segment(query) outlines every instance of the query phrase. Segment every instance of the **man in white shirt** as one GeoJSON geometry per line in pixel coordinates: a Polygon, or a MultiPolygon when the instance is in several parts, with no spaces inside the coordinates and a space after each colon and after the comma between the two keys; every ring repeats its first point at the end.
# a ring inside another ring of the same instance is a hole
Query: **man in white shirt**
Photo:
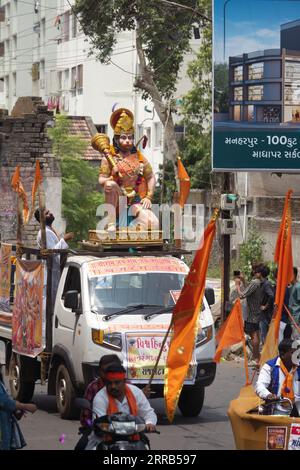
{"type": "MultiPolygon", "coordinates": [[[[46,208],[44,213],[45,219],[46,243],[46,249],[67,249],[68,247],[67,240],[71,240],[74,236],[72,232],[64,234],[64,237],[59,238],[59,237],[52,225],[55,219],[54,215],[46,208]]],[[[53,256],[52,275],[52,303],[54,307],[54,304],[57,290],[60,277],[60,255],[53,256]]],[[[39,230],[37,237],[37,243],[40,249],[42,247],[42,241],[41,230],[39,230]]],[[[36,220],[40,223],[40,209],[37,209],[34,214],[36,220]]]]}
{"type": "Polygon", "coordinates": [[[294,354],[296,350],[297,346],[295,348],[292,339],[285,339],[280,342],[278,347],[279,355],[264,364],[259,374],[255,389],[258,396],[264,400],[270,400],[282,397],[283,398],[289,398],[293,401],[300,401],[300,370],[299,363],[294,354]]]}
{"type": "Polygon", "coordinates": [[[126,384],[126,371],[121,365],[113,364],[106,369],[105,374],[105,387],[100,390],[96,395],[93,402],[93,415],[99,417],[112,414],[116,412],[122,412],[128,414],[136,415],[144,419],[147,431],[152,432],[156,430],[157,417],[149,402],[142,391],[137,387],[131,384],[126,384]]]}

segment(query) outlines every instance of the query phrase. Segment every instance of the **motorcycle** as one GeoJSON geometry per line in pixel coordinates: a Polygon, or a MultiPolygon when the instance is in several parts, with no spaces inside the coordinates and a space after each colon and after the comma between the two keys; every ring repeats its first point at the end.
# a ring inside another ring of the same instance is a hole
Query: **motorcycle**
{"type": "MultiPolygon", "coordinates": [[[[150,450],[150,442],[146,434],[146,425],[144,421],[141,417],[123,413],[115,413],[113,414],[95,418],[92,422],[90,426],[80,427],[78,433],[82,436],[79,442],[81,441],[80,448],[86,450],[107,450],[111,451],[118,450],[150,450]]],[[[88,401],[81,398],[81,408],[86,408],[91,409],[88,401]]],[[[77,443],[75,450],[80,450],[77,443]]],[[[155,433],[160,434],[156,429],[155,433]]]]}

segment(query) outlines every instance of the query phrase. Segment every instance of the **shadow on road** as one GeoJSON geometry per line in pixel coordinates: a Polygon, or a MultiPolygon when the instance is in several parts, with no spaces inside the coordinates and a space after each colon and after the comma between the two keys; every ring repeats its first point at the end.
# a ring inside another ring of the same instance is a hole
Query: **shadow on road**
{"type": "Polygon", "coordinates": [[[37,405],[38,409],[51,413],[58,413],[57,407],[56,404],[56,397],[54,396],[50,396],[42,394],[34,394],[32,401],[37,405]]]}

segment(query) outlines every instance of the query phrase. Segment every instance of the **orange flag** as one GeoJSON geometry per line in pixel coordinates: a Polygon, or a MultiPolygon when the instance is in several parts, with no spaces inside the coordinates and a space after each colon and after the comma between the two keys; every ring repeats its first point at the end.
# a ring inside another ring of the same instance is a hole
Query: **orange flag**
{"type": "Polygon", "coordinates": [[[190,185],[190,179],[182,162],[180,157],[178,157],[178,176],[180,183],[179,204],[179,205],[183,208],[189,195],[191,183],[190,185]]]}
{"type": "Polygon", "coordinates": [[[216,338],[219,342],[214,359],[215,362],[220,362],[222,350],[240,342],[243,342],[244,355],[246,378],[246,384],[250,384],[249,379],[248,364],[246,350],[243,319],[241,303],[240,299],[237,299],[229,315],[219,331],[216,338]]]}
{"type": "Polygon", "coordinates": [[[32,211],[34,211],[34,208],[35,196],[40,184],[41,184],[43,180],[40,168],[39,160],[36,160],[36,167],[35,176],[32,188],[32,211]]]}
{"type": "Polygon", "coordinates": [[[22,199],[23,203],[23,223],[25,224],[28,222],[29,218],[29,209],[27,201],[27,196],[23,186],[20,179],[20,168],[21,167],[17,166],[11,181],[11,186],[14,191],[17,192],[18,196],[22,199]]]}
{"type": "Polygon", "coordinates": [[[164,393],[167,413],[169,421],[173,420],[177,404],[193,353],[196,337],[198,330],[198,319],[204,293],[206,276],[211,249],[216,229],[216,222],[219,212],[216,208],[212,218],[206,228],[199,248],[196,254],[178,300],[174,308],[172,317],[173,333],[167,358],[164,393]]]}
{"type": "Polygon", "coordinates": [[[260,364],[264,364],[267,360],[276,356],[278,352],[278,343],[279,329],[286,288],[293,279],[294,275],[293,270],[292,241],[292,234],[291,229],[292,225],[291,210],[291,196],[293,191],[289,190],[286,195],[281,224],[279,230],[275,249],[274,260],[278,265],[277,283],[275,301],[275,308],[273,318],[270,325],[264,347],[261,355],[260,364]]]}

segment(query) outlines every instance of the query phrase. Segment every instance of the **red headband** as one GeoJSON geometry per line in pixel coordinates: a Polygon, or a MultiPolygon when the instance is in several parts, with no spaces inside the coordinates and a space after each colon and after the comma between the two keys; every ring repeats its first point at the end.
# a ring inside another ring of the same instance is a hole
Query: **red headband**
{"type": "Polygon", "coordinates": [[[109,372],[105,374],[105,378],[110,381],[121,380],[125,380],[126,376],[125,372],[109,372]]]}

